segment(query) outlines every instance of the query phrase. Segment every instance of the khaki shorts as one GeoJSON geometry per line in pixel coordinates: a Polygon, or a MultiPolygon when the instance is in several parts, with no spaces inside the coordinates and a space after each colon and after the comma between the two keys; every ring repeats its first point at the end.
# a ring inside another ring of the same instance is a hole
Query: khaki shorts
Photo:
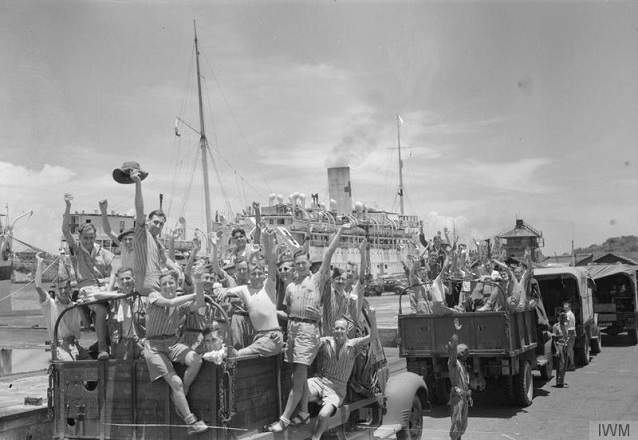
{"type": "Polygon", "coordinates": [[[276,355],[282,352],[283,348],[283,335],[281,331],[277,330],[278,331],[262,332],[255,335],[252,344],[240,350],[240,354],[243,355],[256,354],[263,357],[272,356],[276,355]]]}
{"type": "Polygon", "coordinates": [[[318,352],[320,344],[320,338],[319,327],[317,323],[304,322],[291,320],[288,323],[288,338],[286,343],[284,360],[289,363],[296,363],[310,366],[314,360],[318,352]]]}
{"type": "Polygon", "coordinates": [[[190,348],[185,345],[178,342],[178,338],[176,336],[165,339],[145,340],[144,356],[149,372],[149,374],[152,382],[170,373],[174,373],[172,362],[177,362],[185,365],[185,360],[188,354],[193,352],[190,348]]]}
{"type": "Polygon", "coordinates": [[[323,378],[317,377],[312,377],[307,380],[309,392],[309,400],[314,401],[321,402],[322,406],[333,405],[335,409],[342,405],[345,396],[345,392],[340,394],[331,387],[323,378]]]}

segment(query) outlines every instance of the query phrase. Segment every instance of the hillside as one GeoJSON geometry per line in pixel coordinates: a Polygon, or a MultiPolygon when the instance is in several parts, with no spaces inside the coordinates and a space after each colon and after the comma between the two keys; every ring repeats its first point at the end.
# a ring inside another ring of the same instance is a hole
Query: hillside
{"type": "Polygon", "coordinates": [[[626,253],[638,253],[638,237],[631,235],[629,236],[616,237],[608,238],[604,243],[597,245],[593,244],[585,248],[578,248],[573,251],[577,254],[614,252],[623,255],[626,253]]]}

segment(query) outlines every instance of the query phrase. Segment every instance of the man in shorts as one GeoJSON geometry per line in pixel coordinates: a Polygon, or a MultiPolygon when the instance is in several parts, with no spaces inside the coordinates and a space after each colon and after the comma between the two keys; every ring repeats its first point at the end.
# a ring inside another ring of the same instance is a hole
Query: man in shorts
{"type": "MultiPolygon", "coordinates": [[[[292,382],[292,387],[283,413],[279,419],[266,427],[269,432],[283,432],[291,423],[291,417],[302,397],[307,378],[307,370],[314,360],[318,351],[320,342],[320,333],[321,303],[324,289],[330,278],[330,266],[332,257],[340,242],[341,235],[345,229],[353,227],[349,223],[340,226],[325,251],[321,265],[318,271],[312,275],[310,268],[309,255],[303,251],[299,251],[293,256],[297,278],[287,286],[284,301],[288,315],[288,336],[284,359],[287,363],[293,363],[292,382]]],[[[300,418],[306,420],[308,415],[300,412],[300,418]]]]}
{"type": "MultiPolygon", "coordinates": [[[[300,414],[308,414],[308,402],[314,402],[322,405],[312,435],[312,440],[319,440],[327,427],[328,419],[334,415],[343,402],[346,395],[348,381],[354,365],[358,347],[368,344],[377,337],[376,312],[370,307],[368,315],[370,321],[371,331],[369,335],[358,338],[348,339],[348,322],[344,319],[337,319],[334,324],[333,337],[322,337],[318,355],[318,360],[322,366],[317,376],[308,379],[300,407],[300,414]]],[[[309,423],[308,415],[303,419],[299,415],[292,419],[299,424],[309,423]]]]}
{"type": "MultiPolygon", "coordinates": [[[[195,301],[197,293],[179,296],[176,295],[178,278],[178,274],[174,272],[168,272],[161,275],[159,280],[162,290],[151,292],[148,297],[149,304],[147,309],[146,328],[146,340],[144,350],[144,357],[148,368],[151,381],[163,378],[171,388],[171,398],[178,414],[188,426],[188,434],[190,435],[205,431],[209,428],[191,413],[186,396],[202,365],[202,358],[187,346],[178,342],[177,331],[185,310],[189,308],[193,309],[197,307],[195,301]],[[174,370],[172,362],[186,364],[183,382],[174,370]]],[[[201,279],[196,279],[196,284],[201,283],[201,279]]]]}
{"type": "MultiPolygon", "coordinates": [[[[87,295],[100,290],[106,290],[106,285],[111,274],[114,254],[95,243],[96,235],[96,227],[90,223],[81,224],[78,229],[79,239],[77,245],[70,228],[71,222],[70,213],[71,203],[73,196],[67,192],[64,197],[66,207],[63,218],[62,231],[68,246],[81,295],[87,295]]],[[[108,303],[96,303],[88,306],[94,316],[94,325],[97,338],[98,351],[97,360],[109,360],[106,323],[108,311],[108,303]]]]}

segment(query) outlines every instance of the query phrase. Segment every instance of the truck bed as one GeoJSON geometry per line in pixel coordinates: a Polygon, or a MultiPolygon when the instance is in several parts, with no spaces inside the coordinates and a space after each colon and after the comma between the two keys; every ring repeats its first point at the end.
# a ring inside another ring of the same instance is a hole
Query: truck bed
{"type": "Polygon", "coordinates": [[[471,356],[487,357],[496,356],[514,356],[535,348],[537,344],[536,315],[533,310],[521,312],[472,312],[441,316],[425,314],[409,314],[399,315],[398,319],[399,355],[403,357],[427,357],[438,356],[447,357],[447,344],[450,340],[455,330],[453,320],[457,317],[462,327],[458,333],[459,337],[459,342],[467,345],[471,356]]]}

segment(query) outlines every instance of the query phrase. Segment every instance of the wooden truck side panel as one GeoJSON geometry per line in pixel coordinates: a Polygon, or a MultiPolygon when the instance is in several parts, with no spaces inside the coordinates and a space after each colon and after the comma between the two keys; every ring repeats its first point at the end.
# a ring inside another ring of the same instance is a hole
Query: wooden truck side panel
{"type": "Polygon", "coordinates": [[[450,340],[454,331],[453,319],[458,318],[462,328],[458,333],[459,341],[467,345],[471,356],[514,356],[537,346],[536,318],[534,310],[514,313],[498,312],[482,312],[462,313],[440,316],[421,314],[399,315],[400,356],[426,357],[435,356],[447,356],[447,344],[450,340]]]}

